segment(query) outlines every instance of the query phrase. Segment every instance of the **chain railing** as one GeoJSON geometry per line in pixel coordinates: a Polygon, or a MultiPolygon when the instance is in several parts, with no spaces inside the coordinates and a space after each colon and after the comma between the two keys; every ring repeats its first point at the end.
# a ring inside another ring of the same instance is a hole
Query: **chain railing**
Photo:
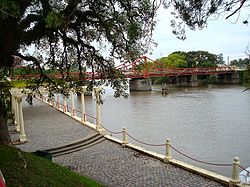
{"type": "Polygon", "coordinates": [[[112,134],[121,134],[123,132],[121,131],[116,131],[118,132],[112,131],[111,131],[106,128],[102,125],[101,126],[102,128],[108,132],[112,134]]]}
{"type": "Polygon", "coordinates": [[[180,151],[171,145],[170,146],[171,148],[178,153],[185,157],[190,159],[191,160],[204,164],[216,166],[226,167],[228,166],[232,166],[232,164],[228,164],[214,163],[209,162],[205,161],[199,160],[190,156],[189,156],[186,154],[180,151]]]}
{"type": "Polygon", "coordinates": [[[234,162],[232,163],[214,163],[197,159],[186,154],[174,147],[175,146],[170,145],[170,140],[167,140],[166,143],[160,144],[154,144],[145,142],[138,139],[127,133],[126,129],[124,127],[122,131],[114,132],[105,128],[102,126],[105,130],[111,133],[116,134],[123,134],[123,138],[122,145],[124,146],[128,144],[129,142],[127,138],[128,137],[129,137],[135,141],[148,146],[165,146],[166,148],[166,155],[164,160],[166,159],[167,162],[171,161],[172,158],[171,153],[171,149],[191,160],[204,164],[219,167],[232,167],[232,177],[229,182],[240,184],[239,173],[237,168],[241,168],[243,170],[247,172],[247,176],[248,174],[249,176],[250,172],[239,164],[239,161],[235,161],[239,158],[235,157],[234,160],[234,162]]]}
{"type": "Polygon", "coordinates": [[[138,142],[145,145],[150,146],[166,146],[165,142],[164,144],[153,144],[144,142],[137,139],[131,135],[129,133],[125,132],[129,137],[138,142]]]}

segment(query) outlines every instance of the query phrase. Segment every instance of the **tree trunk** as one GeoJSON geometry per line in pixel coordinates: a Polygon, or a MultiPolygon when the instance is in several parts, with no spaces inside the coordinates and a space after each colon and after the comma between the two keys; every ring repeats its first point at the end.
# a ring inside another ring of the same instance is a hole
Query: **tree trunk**
{"type": "Polygon", "coordinates": [[[8,120],[7,115],[6,109],[2,104],[2,99],[0,102],[1,102],[0,107],[0,144],[9,144],[11,143],[11,139],[9,133],[7,123],[7,118],[8,120]]]}
{"type": "Polygon", "coordinates": [[[9,109],[8,105],[10,105],[9,101],[9,97],[8,92],[9,94],[9,88],[5,82],[0,82],[0,144],[10,144],[11,142],[10,134],[9,133],[7,124],[8,116],[8,109],[9,109]]]}

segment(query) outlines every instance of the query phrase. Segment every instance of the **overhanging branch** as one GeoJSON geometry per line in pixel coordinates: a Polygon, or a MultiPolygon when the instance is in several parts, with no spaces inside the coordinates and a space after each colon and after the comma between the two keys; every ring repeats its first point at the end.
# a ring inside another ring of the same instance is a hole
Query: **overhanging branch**
{"type": "Polygon", "coordinates": [[[226,19],[227,19],[235,14],[242,8],[244,4],[247,0],[241,0],[241,2],[240,6],[231,13],[231,14],[226,17],[226,19]]]}

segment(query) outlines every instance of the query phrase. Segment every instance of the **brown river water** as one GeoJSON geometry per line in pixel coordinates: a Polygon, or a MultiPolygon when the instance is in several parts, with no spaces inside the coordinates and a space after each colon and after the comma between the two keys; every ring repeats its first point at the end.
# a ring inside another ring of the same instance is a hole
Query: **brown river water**
{"type": "MultiPolygon", "coordinates": [[[[250,90],[242,92],[245,88],[244,86],[232,85],[210,85],[202,87],[190,88],[171,88],[170,94],[165,96],[161,95],[161,86],[154,85],[152,91],[130,92],[127,99],[113,97],[111,89],[106,88],[106,92],[103,96],[104,103],[101,107],[102,126],[112,131],[121,131],[124,126],[130,135],[143,142],[153,144],[161,144],[165,143],[166,139],[170,139],[173,147],[187,155],[203,161],[222,164],[230,164],[235,156],[240,157],[241,165],[246,168],[250,166],[250,90]]],[[[177,159],[208,170],[230,177],[231,175],[231,167],[219,167],[199,163],[187,158],[172,150],[172,156],[177,159]]],[[[147,149],[161,154],[165,154],[165,146],[147,146],[129,138],[129,142],[136,144],[147,149]]],[[[91,96],[85,97],[86,107],[86,112],[95,116],[95,101],[91,96]]],[[[80,109],[80,97],[76,97],[76,106],[80,109]]],[[[120,135],[113,135],[121,140],[120,135]]]]}

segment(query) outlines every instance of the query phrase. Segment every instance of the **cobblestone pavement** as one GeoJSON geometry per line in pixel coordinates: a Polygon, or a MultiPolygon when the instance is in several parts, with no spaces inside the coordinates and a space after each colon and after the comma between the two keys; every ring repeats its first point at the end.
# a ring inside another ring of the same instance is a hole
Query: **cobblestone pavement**
{"type": "MultiPolygon", "coordinates": [[[[53,161],[67,167],[72,170],[95,179],[109,186],[115,186],[148,187],[166,186],[173,187],[218,187],[223,185],[209,179],[187,171],[170,164],[167,164],[154,158],[147,156],[141,153],[122,146],[106,139],[105,141],[83,150],[69,154],[53,158],[53,161]]],[[[26,151],[34,151],[40,149],[46,149],[74,141],[87,136],[96,132],[74,120],[53,108],[46,105],[34,99],[34,106],[29,106],[24,103],[23,107],[25,126],[27,138],[27,144],[19,145],[18,147],[26,151]]]]}
{"type": "Polygon", "coordinates": [[[25,130],[27,138],[27,143],[17,146],[25,151],[31,151],[42,150],[66,144],[76,140],[83,139],[87,136],[92,134],[96,134],[96,132],[89,128],[85,126],[85,127],[78,122],[72,119],[66,115],[52,107],[49,106],[35,99],[33,101],[34,105],[29,105],[24,100],[23,105],[23,111],[25,127],[25,130]]]}

